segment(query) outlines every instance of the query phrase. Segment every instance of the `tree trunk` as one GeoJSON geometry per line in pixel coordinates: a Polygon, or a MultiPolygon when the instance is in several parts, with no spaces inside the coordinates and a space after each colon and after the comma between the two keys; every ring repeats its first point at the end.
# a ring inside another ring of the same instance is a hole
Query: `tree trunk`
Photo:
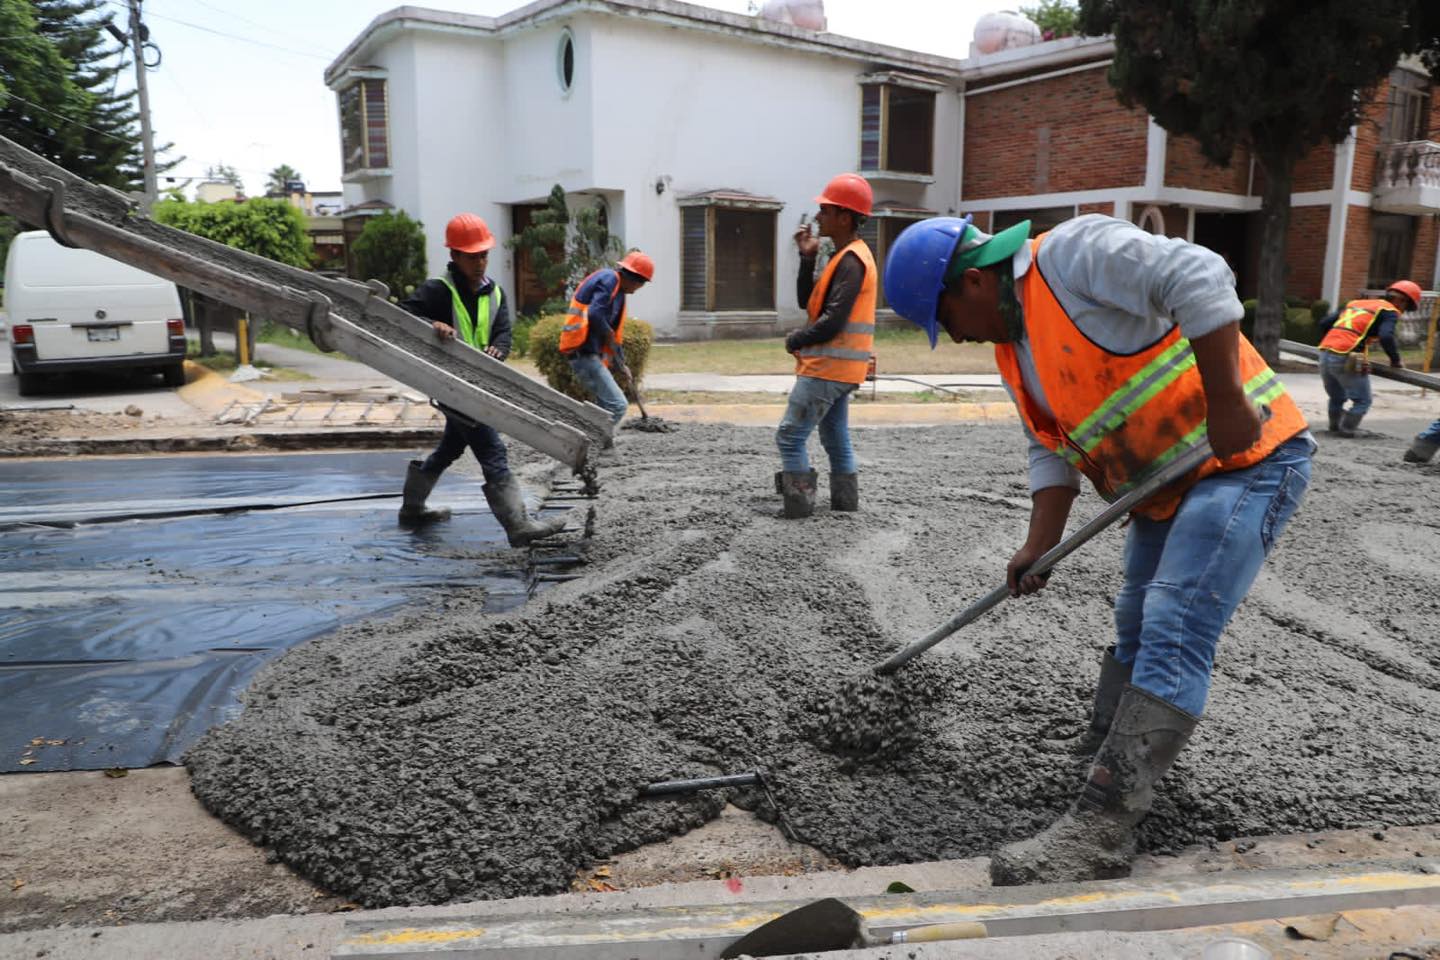
{"type": "Polygon", "coordinates": [[[1266,177],[1261,210],[1263,228],[1260,248],[1258,298],[1253,335],[1254,346],[1268,364],[1274,365],[1279,359],[1278,343],[1281,338],[1285,313],[1286,252],[1294,160],[1258,160],[1266,177]]]}

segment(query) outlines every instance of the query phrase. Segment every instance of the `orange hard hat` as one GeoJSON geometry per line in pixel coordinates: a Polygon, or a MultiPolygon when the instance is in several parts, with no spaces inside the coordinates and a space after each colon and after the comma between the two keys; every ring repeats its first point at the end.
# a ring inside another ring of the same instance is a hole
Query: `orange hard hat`
{"type": "Polygon", "coordinates": [[[631,250],[617,264],[617,266],[641,277],[648,282],[654,279],[654,263],[651,257],[637,250],[631,250]]]}
{"type": "Polygon", "coordinates": [[[834,177],[828,182],[821,195],[815,198],[816,203],[835,206],[853,211],[867,217],[871,214],[873,202],[873,193],[868,181],[856,173],[844,173],[834,177]]]}
{"type": "Polygon", "coordinates": [[[1422,290],[1418,284],[1410,280],[1397,280],[1387,288],[1386,293],[1399,292],[1406,296],[1412,302],[1412,309],[1418,309],[1422,298],[1422,290]]]}
{"type": "Polygon", "coordinates": [[[447,224],[445,234],[445,244],[448,248],[465,253],[479,253],[493,248],[496,243],[494,236],[482,218],[472,213],[461,213],[452,218],[447,224]]]}

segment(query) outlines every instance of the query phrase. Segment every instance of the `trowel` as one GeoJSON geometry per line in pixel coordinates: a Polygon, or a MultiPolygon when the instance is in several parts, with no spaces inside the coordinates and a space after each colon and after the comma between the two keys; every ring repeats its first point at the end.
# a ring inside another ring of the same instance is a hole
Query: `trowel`
{"type": "Polygon", "coordinates": [[[827,898],[789,912],[762,925],[731,944],[721,955],[722,960],[744,956],[765,957],[805,953],[843,950],[885,945],[983,938],[987,936],[986,924],[978,922],[959,922],[928,925],[896,932],[887,937],[873,936],[865,927],[862,915],[836,898],[827,898]]]}

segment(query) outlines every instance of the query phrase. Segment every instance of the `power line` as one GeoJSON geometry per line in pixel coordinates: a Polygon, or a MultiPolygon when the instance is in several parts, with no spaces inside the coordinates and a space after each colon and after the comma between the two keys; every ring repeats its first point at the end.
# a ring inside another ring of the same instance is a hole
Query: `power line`
{"type": "MultiPolygon", "coordinates": [[[[213,28],[150,11],[145,14],[146,17],[155,17],[228,39],[249,43],[294,55],[330,62],[333,58],[327,56],[280,46],[272,43],[222,31],[213,28]]],[[[104,0],[113,6],[125,8],[125,5],[117,0],[104,0]]]]}

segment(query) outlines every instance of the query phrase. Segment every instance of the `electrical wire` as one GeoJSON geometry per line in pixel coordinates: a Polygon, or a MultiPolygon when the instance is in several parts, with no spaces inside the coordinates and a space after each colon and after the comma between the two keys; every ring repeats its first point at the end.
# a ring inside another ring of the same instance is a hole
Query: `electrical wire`
{"type": "MultiPolygon", "coordinates": [[[[294,55],[329,62],[333,61],[333,57],[293,49],[231,33],[151,11],[144,15],[151,16],[229,39],[244,42],[294,55]]],[[[117,0],[104,0],[104,2],[123,9],[128,9],[127,5],[117,0]]]]}

